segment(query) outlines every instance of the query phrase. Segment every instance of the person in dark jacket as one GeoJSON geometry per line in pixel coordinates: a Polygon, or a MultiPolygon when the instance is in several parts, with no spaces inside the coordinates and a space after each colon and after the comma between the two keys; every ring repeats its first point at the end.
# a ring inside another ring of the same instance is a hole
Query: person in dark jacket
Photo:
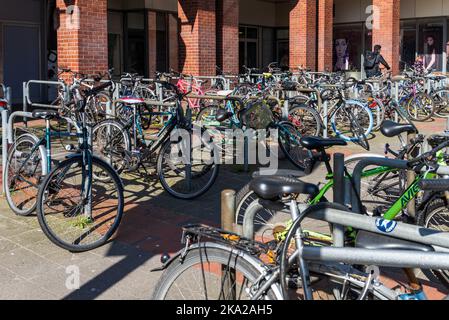
{"type": "Polygon", "coordinates": [[[391,70],[390,66],[389,65],[386,61],[381,54],[381,46],[379,45],[375,45],[374,47],[374,51],[372,52],[368,52],[365,57],[365,68],[366,76],[369,78],[378,76],[382,75],[380,68],[381,63],[387,70],[391,70]]]}

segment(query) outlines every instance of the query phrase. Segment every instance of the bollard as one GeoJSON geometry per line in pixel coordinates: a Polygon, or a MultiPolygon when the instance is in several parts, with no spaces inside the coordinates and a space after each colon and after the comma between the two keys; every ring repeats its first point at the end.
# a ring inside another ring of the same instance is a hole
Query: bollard
{"type": "Polygon", "coordinates": [[[233,190],[224,190],[221,195],[221,228],[226,231],[234,232],[234,227],[235,209],[236,205],[235,200],[236,192],[233,190]]]}
{"type": "MultiPolygon", "coordinates": [[[[236,192],[232,190],[224,190],[221,195],[221,226],[223,230],[230,232],[234,232],[234,225],[235,209],[236,205],[235,200],[236,192]]],[[[231,300],[231,301],[236,299],[236,286],[234,285],[236,282],[236,275],[235,270],[231,269],[230,270],[228,266],[224,265],[222,267],[222,276],[223,290],[220,295],[220,300],[231,300]]]]}

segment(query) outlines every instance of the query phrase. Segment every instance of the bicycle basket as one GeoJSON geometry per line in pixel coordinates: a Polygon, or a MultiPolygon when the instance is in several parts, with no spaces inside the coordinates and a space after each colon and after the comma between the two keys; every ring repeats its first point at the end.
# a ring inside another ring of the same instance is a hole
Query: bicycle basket
{"type": "Polygon", "coordinates": [[[273,114],[269,106],[265,103],[261,101],[254,101],[256,102],[251,102],[247,105],[246,110],[242,112],[242,121],[245,126],[252,129],[256,130],[260,130],[267,129],[273,121],[273,114]]]}

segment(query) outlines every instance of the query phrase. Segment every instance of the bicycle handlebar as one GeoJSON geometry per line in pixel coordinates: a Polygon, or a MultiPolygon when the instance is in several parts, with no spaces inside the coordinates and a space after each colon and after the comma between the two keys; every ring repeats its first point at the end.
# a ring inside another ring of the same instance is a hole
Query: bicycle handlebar
{"type": "Polygon", "coordinates": [[[434,157],[438,152],[448,147],[449,147],[449,138],[448,140],[438,146],[430,151],[425,153],[418,157],[412,160],[408,161],[409,168],[410,167],[412,167],[422,162],[434,157]]]}
{"type": "Polygon", "coordinates": [[[449,179],[435,179],[431,180],[423,180],[419,183],[419,187],[423,190],[425,191],[429,191],[442,192],[449,191],[449,179]]]}

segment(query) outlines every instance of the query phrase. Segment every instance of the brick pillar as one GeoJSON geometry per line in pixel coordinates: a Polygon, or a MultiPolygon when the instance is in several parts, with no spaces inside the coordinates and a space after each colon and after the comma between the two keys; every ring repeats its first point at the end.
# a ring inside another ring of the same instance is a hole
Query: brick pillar
{"type": "Polygon", "coordinates": [[[290,13],[290,68],[295,69],[302,66],[315,70],[316,68],[316,41],[317,33],[316,29],[317,25],[316,8],[317,0],[292,0],[293,7],[290,13]]]}
{"type": "Polygon", "coordinates": [[[318,11],[319,9],[318,30],[318,71],[333,71],[333,15],[333,10],[334,0],[318,0],[319,4],[318,11]]]}
{"type": "Polygon", "coordinates": [[[78,72],[90,74],[101,72],[106,72],[108,69],[108,37],[107,14],[107,0],[57,0],[57,7],[59,11],[59,26],[57,34],[58,42],[58,65],[61,67],[66,67],[78,72]]]}
{"type": "Polygon", "coordinates": [[[180,71],[184,73],[196,75],[216,75],[216,24],[215,1],[211,0],[178,0],[178,16],[180,20],[179,55],[179,59],[180,71]]]}
{"type": "Polygon", "coordinates": [[[157,70],[157,21],[156,12],[149,11],[148,14],[148,59],[149,77],[152,78],[157,70]]]}
{"type": "Polygon", "coordinates": [[[400,70],[400,0],[373,0],[374,10],[378,10],[378,14],[375,14],[373,23],[374,27],[373,32],[373,46],[377,44],[382,45],[382,54],[387,62],[391,65],[393,74],[398,74],[400,70]]]}
{"type": "Polygon", "coordinates": [[[169,27],[169,68],[177,70],[179,67],[179,55],[178,44],[179,46],[178,39],[179,32],[178,29],[178,21],[177,17],[173,14],[169,14],[169,23],[168,21],[169,27]]]}
{"type": "Polygon", "coordinates": [[[225,73],[238,74],[239,70],[239,0],[216,0],[217,24],[217,64],[225,73]]]}

